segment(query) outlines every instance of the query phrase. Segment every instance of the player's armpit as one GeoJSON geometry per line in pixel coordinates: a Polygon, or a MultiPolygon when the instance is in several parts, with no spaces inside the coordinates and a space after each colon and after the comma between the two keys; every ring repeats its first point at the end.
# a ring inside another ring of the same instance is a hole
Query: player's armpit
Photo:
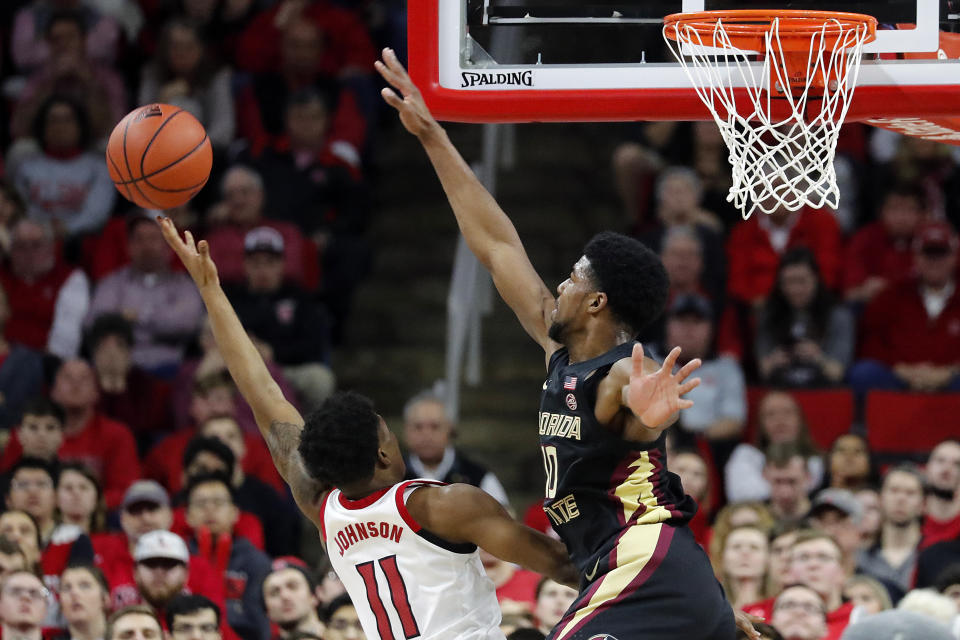
{"type": "Polygon", "coordinates": [[[470,485],[456,484],[447,486],[421,488],[411,494],[406,505],[413,517],[425,528],[448,541],[456,543],[470,542],[505,561],[517,564],[578,589],[579,574],[569,559],[566,548],[563,544],[514,520],[496,500],[478,488],[470,485]]]}
{"type": "Polygon", "coordinates": [[[298,450],[300,434],[303,428],[303,423],[272,421],[267,430],[263,430],[267,445],[278,471],[290,488],[295,501],[303,514],[320,529],[320,508],[324,496],[331,488],[310,477],[306,470],[298,450]]]}

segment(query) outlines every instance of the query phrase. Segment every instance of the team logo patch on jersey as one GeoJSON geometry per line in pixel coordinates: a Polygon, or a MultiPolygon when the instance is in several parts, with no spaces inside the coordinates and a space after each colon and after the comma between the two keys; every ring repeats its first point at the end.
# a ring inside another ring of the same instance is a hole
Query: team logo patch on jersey
{"type": "Polygon", "coordinates": [[[576,398],[573,393],[567,393],[565,400],[567,406],[570,410],[575,411],[578,406],[576,398]]]}
{"type": "Polygon", "coordinates": [[[614,636],[607,634],[599,634],[587,639],[590,640],[618,640],[614,636]]]}
{"type": "Polygon", "coordinates": [[[563,388],[571,391],[576,389],[577,381],[578,380],[576,376],[567,376],[564,381],[563,388]]]}

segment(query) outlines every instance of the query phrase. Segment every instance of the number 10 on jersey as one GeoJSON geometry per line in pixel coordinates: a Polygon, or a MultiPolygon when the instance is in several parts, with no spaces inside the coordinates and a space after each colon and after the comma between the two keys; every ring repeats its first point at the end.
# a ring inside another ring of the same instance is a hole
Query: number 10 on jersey
{"type": "Polygon", "coordinates": [[[542,445],[541,449],[544,462],[546,480],[545,491],[545,499],[551,499],[556,497],[558,481],[558,460],[556,447],[551,445],[542,445]]]}

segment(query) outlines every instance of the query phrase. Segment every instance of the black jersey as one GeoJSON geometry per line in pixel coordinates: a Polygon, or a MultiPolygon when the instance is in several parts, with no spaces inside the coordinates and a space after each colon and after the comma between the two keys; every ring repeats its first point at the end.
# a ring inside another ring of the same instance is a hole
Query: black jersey
{"type": "Polygon", "coordinates": [[[540,405],[539,432],[546,473],[544,509],[553,527],[567,546],[574,564],[591,578],[598,556],[629,527],[658,523],[685,524],[696,512],[696,503],[683,492],[679,478],[666,470],[665,435],[650,443],[626,441],[599,424],[594,413],[598,385],[617,361],[630,356],[634,342],[618,346],[604,354],[586,361],[570,364],[568,351],[563,347],[551,357],[540,405]]]}
{"type": "Polygon", "coordinates": [[[544,509],[581,573],[581,590],[576,600],[547,638],[557,640],[733,640],[735,632],[733,613],[707,557],[685,525],[697,510],[694,500],[684,494],[679,478],[666,470],[665,435],[650,443],[625,441],[598,424],[594,412],[598,385],[617,361],[630,356],[634,343],[626,343],[588,361],[570,364],[566,348],[552,355],[540,407],[539,431],[547,478],[544,509]]]}

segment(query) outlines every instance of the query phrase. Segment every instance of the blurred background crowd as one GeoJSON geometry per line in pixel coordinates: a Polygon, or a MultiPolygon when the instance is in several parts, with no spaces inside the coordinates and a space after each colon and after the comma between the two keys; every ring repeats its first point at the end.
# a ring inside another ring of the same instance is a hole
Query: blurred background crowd
{"type": "MultiPolygon", "coordinates": [[[[349,346],[355,301],[378,259],[373,227],[385,200],[375,196],[382,175],[407,171],[405,162],[379,160],[396,124],[382,106],[372,64],[381,46],[392,46],[405,58],[405,3],[401,0],[8,0],[0,5],[0,438],[0,486],[6,507],[0,517],[0,621],[4,633],[100,640],[110,610],[146,602],[176,637],[173,613],[204,608],[179,601],[183,593],[204,594],[223,612],[203,633],[248,640],[362,638],[355,612],[288,494],[213,342],[199,295],[163,241],[152,212],[134,209],[116,194],[102,152],[113,125],[135,105],[162,101],[187,108],[203,122],[215,147],[214,171],[206,188],[188,205],[164,213],[209,243],[229,297],[284,392],[306,411],[343,385],[337,354],[349,346]]],[[[683,362],[702,357],[701,385],[670,435],[669,465],[700,506],[692,527],[735,606],[766,617],[769,639],[813,640],[883,636],[902,622],[960,636],[960,304],[956,290],[960,183],[956,148],[850,124],[843,129],[837,161],[843,199],[840,211],[783,211],[742,221],[724,198],[730,182],[725,147],[714,124],[661,122],[589,129],[609,151],[600,172],[619,213],[615,225],[660,251],[672,285],[667,311],[640,339],[662,356],[679,344],[683,362]]],[[[442,392],[405,393],[401,426],[410,476],[477,484],[540,530],[550,530],[540,505],[516,500],[536,493],[538,481],[502,484],[496,475],[517,476],[495,457],[458,446],[442,392]]],[[[572,602],[573,591],[485,555],[512,638],[542,638],[572,602]]]]}

